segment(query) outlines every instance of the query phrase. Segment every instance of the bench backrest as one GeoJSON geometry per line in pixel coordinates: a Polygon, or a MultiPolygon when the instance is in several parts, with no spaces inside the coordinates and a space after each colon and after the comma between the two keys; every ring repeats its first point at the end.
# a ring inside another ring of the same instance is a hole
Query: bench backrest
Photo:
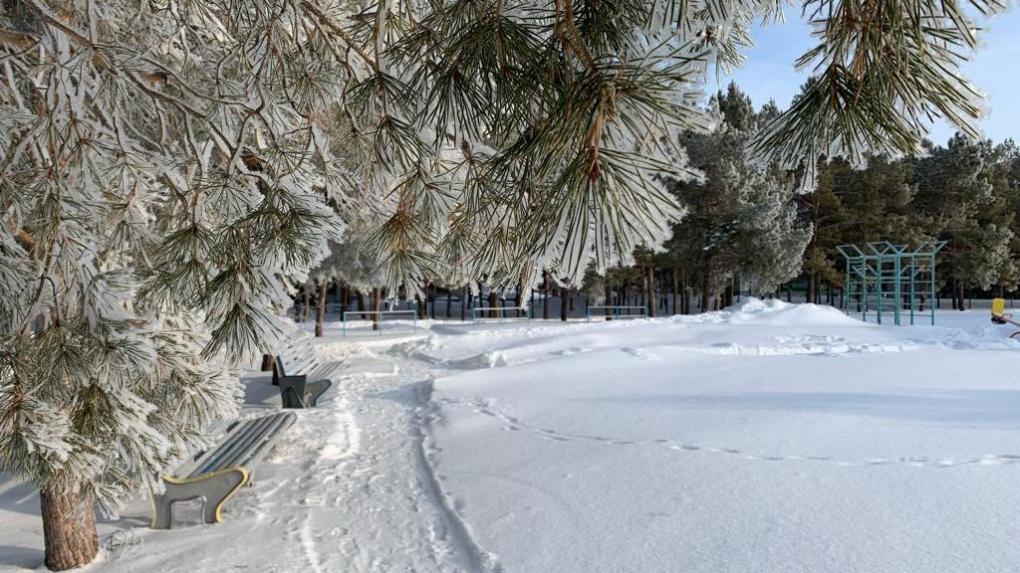
{"type": "Polygon", "coordinates": [[[277,367],[274,375],[295,375],[308,374],[318,366],[317,355],[312,338],[305,333],[296,332],[277,354],[277,367]]]}

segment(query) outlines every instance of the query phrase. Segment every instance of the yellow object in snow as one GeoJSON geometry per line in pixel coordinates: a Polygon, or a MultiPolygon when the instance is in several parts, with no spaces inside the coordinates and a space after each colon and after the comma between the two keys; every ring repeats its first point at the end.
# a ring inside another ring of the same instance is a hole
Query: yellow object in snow
{"type": "Polygon", "coordinates": [[[1005,312],[1005,300],[1002,298],[996,298],[992,300],[991,313],[994,316],[1003,316],[1005,312]]]}

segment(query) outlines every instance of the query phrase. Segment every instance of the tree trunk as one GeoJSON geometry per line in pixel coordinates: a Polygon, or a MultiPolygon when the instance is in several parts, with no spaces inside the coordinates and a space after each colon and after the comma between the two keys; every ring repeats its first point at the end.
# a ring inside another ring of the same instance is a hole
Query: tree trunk
{"type": "Polygon", "coordinates": [[[324,323],[326,311],[327,285],[324,281],[319,284],[318,307],[317,305],[316,312],[315,337],[322,337],[324,332],[324,323]]]}
{"type": "Polygon", "coordinates": [[[549,299],[550,291],[549,276],[547,271],[543,271],[543,319],[549,319],[549,299]]]}
{"type": "Polygon", "coordinates": [[[301,316],[301,322],[305,322],[309,320],[310,314],[310,284],[306,283],[303,289],[303,306],[301,316]]]}
{"type": "Polygon", "coordinates": [[[648,286],[648,297],[647,299],[648,303],[647,308],[649,317],[656,317],[657,301],[658,297],[656,292],[655,273],[653,266],[649,265],[646,269],[647,282],[648,286]]]}
{"type": "Polygon", "coordinates": [[[672,289],[671,294],[672,298],[671,303],[671,314],[676,316],[677,312],[677,299],[679,294],[678,291],[678,271],[675,266],[671,269],[672,289]]]}
{"type": "Polygon", "coordinates": [[[466,320],[467,311],[467,307],[469,303],[470,289],[469,285],[464,285],[462,293],[461,318],[462,322],[466,320]]]}
{"type": "Polygon", "coordinates": [[[567,302],[570,296],[570,290],[565,287],[561,287],[560,292],[561,303],[560,306],[560,315],[561,321],[566,322],[568,317],[568,304],[567,302]]]}
{"type": "Polygon", "coordinates": [[[350,291],[350,286],[345,284],[342,289],[341,296],[341,313],[340,320],[345,322],[345,315],[349,305],[350,291]]]}
{"type": "Polygon", "coordinates": [[[702,274],[702,283],[701,302],[700,311],[703,313],[708,311],[711,298],[710,287],[711,282],[710,269],[709,271],[710,266],[706,264],[702,274]]]}
{"type": "MultiPolygon", "coordinates": [[[[364,295],[361,290],[357,290],[356,292],[357,306],[357,310],[362,313],[364,313],[366,309],[364,295]]],[[[360,319],[364,319],[364,314],[360,315],[360,319]]]]}
{"type": "Polygon", "coordinates": [[[499,318],[499,311],[497,310],[499,306],[499,301],[497,293],[494,289],[490,290],[488,305],[490,308],[489,314],[490,318],[499,318]]]}
{"type": "Polygon", "coordinates": [[[638,295],[637,299],[638,304],[636,306],[646,307],[646,276],[645,270],[640,267],[638,269],[640,272],[640,277],[638,283],[638,295]]]}
{"type": "Polygon", "coordinates": [[[380,310],[380,289],[377,287],[373,287],[371,296],[372,312],[373,330],[379,330],[380,326],[380,316],[378,313],[380,310]]]}
{"type": "Polygon", "coordinates": [[[268,371],[272,371],[275,363],[275,357],[270,354],[263,354],[260,370],[264,372],[268,371]]]}
{"type": "Polygon", "coordinates": [[[431,319],[435,320],[436,293],[434,284],[429,283],[427,292],[429,293],[428,300],[430,304],[430,309],[429,314],[431,319]]]}
{"type": "Polygon", "coordinates": [[[40,494],[45,550],[45,566],[51,570],[61,571],[86,565],[94,559],[98,551],[98,541],[95,524],[93,501],[93,496],[90,489],[85,493],[71,493],[43,490],[40,494]]]}
{"type": "Polygon", "coordinates": [[[608,273],[607,274],[604,285],[605,293],[605,301],[604,305],[606,306],[605,311],[606,320],[612,320],[612,309],[608,307],[613,306],[613,296],[612,287],[609,282],[608,273]]]}

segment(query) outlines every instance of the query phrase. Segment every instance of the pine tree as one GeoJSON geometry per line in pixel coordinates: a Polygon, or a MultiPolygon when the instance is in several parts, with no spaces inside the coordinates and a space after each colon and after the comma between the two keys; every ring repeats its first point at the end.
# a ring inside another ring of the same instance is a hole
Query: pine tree
{"type": "Polygon", "coordinates": [[[965,289],[973,287],[984,289],[1008,279],[1012,272],[1010,245],[1014,237],[1011,227],[1015,213],[1009,195],[1011,191],[1004,177],[995,178],[993,171],[994,150],[990,141],[971,142],[958,134],[948,141],[948,147],[931,147],[928,156],[914,161],[914,176],[917,187],[916,208],[928,218],[929,233],[948,241],[942,260],[946,272],[952,277],[955,307],[963,311],[965,289]]]}
{"type": "Polygon", "coordinates": [[[673,187],[680,202],[687,210],[683,220],[675,226],[669,249],[678,258],[691,261],[690,271],[700,279],[701,310],[708,310],[717,295],[731,285],[735,275],[741,274],[750,288],[757,293],[771,293],[783,282],[799,274],[804,250],[812,230],[798,221],[794,178],[773,164],[762,164],[747,154],[747,144],[761,126],[779,113],[773,104],[756,113],[749,98],[732,83],[725,94],[720,92],[712,102],[722,117],[718,127],[711,133],[688,133],[681,141],[690,154],[691,164],[705,175],[698,182],[676,182],[673,187]]]}
{"type": "Polygon", "coordinates": [[[48,568],[65,569],[89,562],[97,552],[93,502],[112,513],[120,499],[146,485],[159,491],[158,474],[204,442],[207,428],[236,413],[240,386],[227,368],[228,359],[249,360],[272,347],[282,330],[277,314],[289,304],[287,276],[299,278],[324,254],[327,238],[340,238],[341,224],[324,199],[336,191],[329,141],[315,125],[328,84],[295,92],[291,81],[327,81],[341,63],[329,58],[311,62],[274,12],[255,7],[210,6],[191,9],[121,2],[5,2],[2,26],[4,78],[0,87],[0,202],[3,212],[0,234],[0,470],[40,489],[48,568]]]}
{"type": "MultiPolygon", "coordinates": [[[[96,553],[90,499],[110,506],[196,445],[210,422],[232,415],[236,388],[222,369],[226,358],[245,359],[273,348],[291,291],[339,240],[351,205],[365,205],[375,222],[363,238],[381,267],[377,288],[418,290],[435,275],[452,234],[465,232],[476,241],[465,264],[471,277],[489,276],[490,283],[536,285],[545,267],[574,283],[593,260],[601,269],[628,259],[638,244],[656,245],[667,238],[680,209],[662,181],[690,177],[677,136],[684,129],[707,126],[695,96],[709,66],[737,66],[756,17],[779,18],[780,0],[565,2],[485,1],[341,3],[313,0],[234,1],[5,0],[0,18],[0,207],[0,325],[0,468],[42,489],[50,568],[82,565],[96,553]]],[[[993,13],[998,2],[941,0],[869,3],[809,0],[802,4],[820,26],[819,47],[804,57],[822,66],[820,86],[795,108],[775,118],[755,149],[796,164],[825,147],[857,154],[869,147],[911,149],[922,134],[919,119],[938,112],[968,131],[979,110],[958,66],[977,40],[967,6],[993,13]]]]}

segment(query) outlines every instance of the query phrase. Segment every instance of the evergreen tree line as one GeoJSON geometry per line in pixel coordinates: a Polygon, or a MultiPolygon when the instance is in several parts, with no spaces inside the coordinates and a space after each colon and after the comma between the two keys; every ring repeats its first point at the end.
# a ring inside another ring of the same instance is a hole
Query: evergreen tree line
{"type": "MultiPolygon", "coordinates": [[[[565,319],[588,305],[642,306],[648,314],[687,314],[729,306],[739,292],[840,305],[845,269],[836,245],[887,241],[914,246],[929,240],[946,240],[948,244],[938,257],[937,289],[956,308],[963,308],[967,295],[1002,295],[1017,289],[1020,192],[1020,151],[1014,141],[971,140],[958,133],[942,146],[925,140],[922,153],[899,157],[873,153],[853,162],[843,157],[820,157],[815,166],[815,185],[808,190],[799,189],[799,174],[753,160],[747,153],[748,142],[781,110],[771,101],[756,111],[751,100],[733,84],[712,98],[710,106],[720,123],[710,132],[686,132],[680,137],[691,166],[704,173],[699,179],[668,181],[668,186],[686,213],[673,227],[672,237],[658,249],[638,248],[632,264],[599,271],[592,265],[579,285],[559,280],[556,269],[546,269],[538,286],[529,293],[516,284],[501,290],[487,287],[486,280],[436,274],[419,287],[422,294],[407,298],[405,288],[391,294],[372,284],[372,261],[362,256],[356,238],[336,247],[314,282],[306,285],[297,316],[307,319],[312,308],[319,307],[320,333],[327,298],[349,310],[378,311],[386,298],[406,301],[406,308],[417,308],[420,318],[470,318],[473,307],[532,307],[529,317],[565,319]],[[335,296],[326,294],[335,285],[335,296]]],[[[485,316],[510,315],[485,310],[485,316]]]]}

